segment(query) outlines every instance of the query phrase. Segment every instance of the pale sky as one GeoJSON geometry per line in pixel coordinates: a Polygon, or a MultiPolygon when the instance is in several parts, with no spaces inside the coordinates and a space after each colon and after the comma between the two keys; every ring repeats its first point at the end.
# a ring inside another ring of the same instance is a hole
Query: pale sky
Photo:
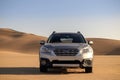
{"type": "Polygon", "coordinates": [[[20,31],[48,37],[52,32],[52,31],[63,32],[74,32],[81,31],[85,37],[100,38],[105,38],[116,39],[120,40],[120,0],[0,0],[0,28],[9,28],[20,31]]]}

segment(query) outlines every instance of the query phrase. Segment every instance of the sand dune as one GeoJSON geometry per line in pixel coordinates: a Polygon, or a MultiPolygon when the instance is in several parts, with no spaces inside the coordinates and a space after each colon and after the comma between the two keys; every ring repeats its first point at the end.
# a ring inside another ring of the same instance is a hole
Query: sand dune
{"type": "Polygon", "coordinates": [[[3,51],[11,51],[15,52],[30,53],[37,54],[39,51],[40,44],[39,46],[40,40],[46,40],[46,37],[34,35],[35,34],[30,34],[16,31],[14,30],[3,28],[1,28],[0,31],[0,50],[3,51]]]}
{"type": "MultiPolygon", "coordinates": [[[[40,45],[39,46],[40,40],[45,40],[48,38],[41,36],[39,36],[32,34],[25,33],[17,31],[10,29],[4,28],[0,28],[0,50],[3,51],[8,51],[17,52],[29,54],[29,53],[33,54],[37,54],[39,53],[39,49],[40,45]]],[[[111,55],[120,54],[120,40],[112,40],[108,39],[92,38],[88,38],[88,40],[92,40],[94,41],[94,45],[92,46],[94,49],[95,54],[101,54],[105,55],[103,54],[111,55]]]]}
{"type": "Polygon", "coordinates": [[[93,73],[87,74],[86,72],[85,74],[83,69],[76,69],[58,70],[50,70],[50,72],[46,73],[39,72],[39,56],[38,54],[40,45],[39,44],[40,40],[45,40],[48,38],[41,36],[37,36],[37,35],[20,32],[14,30],[2,28],[0,28],[0,80],[41,80],[104,80],[108,79],[109,80],[120,80],[120,57],[119,55],[112,55],[114,54],[120,54],[120,41],[118,40],[101,39],[97,38],[88,38],[88,40],[92,40],[94,41],[94,45],[92,47],[94,48],[95,54],[103,54],[102,56],[100,55],[99,56],[97,55],[94,56],[93,65],[93,73]],[[105,56],[104,54],[109,54],[113,56],[105,56]],[[23,54],[24,53],[26,54],[23,54]]]}
{"type": "Polygon", "coordinates": [[[92,46],[94,50],[95,54],[106,55],[120,55],[120,40],[104,39],[98,38],[89,38],[86,40],[92,40],[94,42],[94,46],[93,44],[92,46]]]}

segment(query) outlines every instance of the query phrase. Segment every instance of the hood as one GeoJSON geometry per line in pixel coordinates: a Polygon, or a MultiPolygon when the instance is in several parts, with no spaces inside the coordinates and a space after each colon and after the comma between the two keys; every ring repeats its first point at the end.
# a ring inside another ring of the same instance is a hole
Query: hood
{"type": "Polygon", "coordinates": [[[48,48],[54,48],[52,49],[59,48],[75,48],[80,49],[88,46],[88,44],[86,43],[45,43],[45,45],[44,46],[48,48]]]}

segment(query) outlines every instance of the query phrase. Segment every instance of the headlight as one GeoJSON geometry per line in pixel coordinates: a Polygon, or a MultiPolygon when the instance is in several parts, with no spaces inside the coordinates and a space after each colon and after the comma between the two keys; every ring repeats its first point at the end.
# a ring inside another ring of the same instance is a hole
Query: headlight
{"type": "Polygon", "coordinates": [[[42,47],[40,51],[42,53],[51,53],[51,49],[50,51],[47,47],[42,47]]]}
{"type": "Polygon", "coordinates": [[[86,57],[86,59],[89,58],[93,58],[93,49],[89,46],[85,47],[84,48],[80,50],[80,52],[85,60],[86,57]]]}
{"type": "Polygon", "coordinates": [[[91,47],[88,46],[80,50],[80,53],[84,54],[87,53],[93,53],[93,51],[91,47]]]}

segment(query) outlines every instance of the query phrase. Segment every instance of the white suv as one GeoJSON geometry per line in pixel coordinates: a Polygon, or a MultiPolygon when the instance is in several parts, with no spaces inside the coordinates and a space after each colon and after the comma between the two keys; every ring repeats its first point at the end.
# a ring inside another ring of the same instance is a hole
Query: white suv
{"type": "Polygon", "coordinates": [[[46,43],[44,42],[46,41],[41,41],[40,44],[42,45],[40,49],[40,71],[43,72],[47,72],[48,70],[48,68],[53,68],[57,67],[60,68],[77,67],[85,69],[86,74],[87,73],[91,73],[92,71],[92,66],[93,54],[93,50],[90,45],[94,43],[92,41],[88,41],[88,43],[80,32],[74,33],[59,33],[53,32],[49,38],[48,39],[46,43]]]}

